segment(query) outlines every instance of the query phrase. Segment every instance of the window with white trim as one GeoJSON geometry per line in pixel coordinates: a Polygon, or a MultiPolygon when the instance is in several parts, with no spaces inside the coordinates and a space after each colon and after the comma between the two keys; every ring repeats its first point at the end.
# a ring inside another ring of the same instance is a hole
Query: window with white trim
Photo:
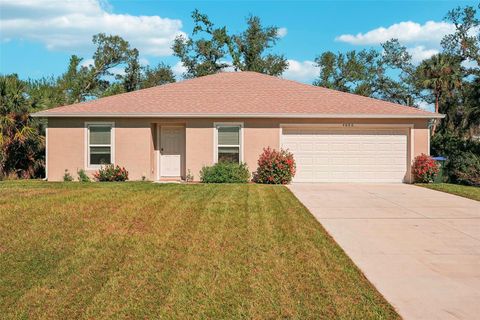
{"type": "Polygon", "coordinates": [[[105,164],[109,164],[113,163],[113,132],[113,123],[88,123],[87,126],[87,166],[91,168],[98,167],[105,164]]]}
{"type": "Polygon", "coordinates": [[[216,124],[216,162],[231,162],[238,163],[242,161],[242,147],[241,149],[242,138],[241,134],[242,126],[239,124],[225,124],[216,124]]]}

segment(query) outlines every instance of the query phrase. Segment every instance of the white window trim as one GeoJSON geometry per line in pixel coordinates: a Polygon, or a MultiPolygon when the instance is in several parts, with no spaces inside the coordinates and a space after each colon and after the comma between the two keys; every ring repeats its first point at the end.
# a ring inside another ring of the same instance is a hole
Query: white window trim
{"type": "Polygon", "coordinates": [[[84,163],[85,170],[96,170],[101,168],[101,165],[94,165],[90,164],[90,142],[89,127],[94,126],[110,126],[111,128],[110,145],[94,145],[97,146],[109,146],[111,149],[111,163],[115,165],[115,122],[85,122],[84,126],[85,128],[84,133],[85,131],[85,136],[84,140],[85,146],[85,165],[84,163]]]}
{"type": "MultiPolygon", "coordinates": [[[[239,157],[240,163],[244,163],[244,132],[243,127],[244,129],[244,123],[242,122],[214,122],[214,139],[213,143],[214,147],[213,153],[213,162],[216,163],[218,162],[218,128],[221,127],[239,127],[239,157]]],[[[237,147],[237,145],[222,145],[222,147],[237,147]]]]}

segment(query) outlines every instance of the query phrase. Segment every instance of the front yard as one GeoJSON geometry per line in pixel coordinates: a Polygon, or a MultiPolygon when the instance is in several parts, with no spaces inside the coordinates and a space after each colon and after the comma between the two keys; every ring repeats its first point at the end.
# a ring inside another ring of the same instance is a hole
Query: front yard
{"type": "Polygon", "coordinates": [[[279,318],[314,319],[394,319],[399,317],[312,216],[285,187],[256,185],[162,185],[147,183],[51,183],[31,181],[29,182],[0,182],[0,314],[6,319],[41,318],[47,319],[104,318],[156,319],[161,318],[177,319],[196,318],[210,319],[279,318]]]}

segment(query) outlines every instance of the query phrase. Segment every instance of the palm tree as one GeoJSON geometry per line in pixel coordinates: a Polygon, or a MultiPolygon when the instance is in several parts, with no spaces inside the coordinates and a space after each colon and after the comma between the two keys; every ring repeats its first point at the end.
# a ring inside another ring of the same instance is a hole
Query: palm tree
{"type": "MultiPolygon", "coordinates": [[[[441,99],[445,97],[452,96],[456,90],[460,88],[462,83],[462,69],[458,60],[452,56],[445,54],[437,54],[424,61],[418,66],[417,71],[421,89],[426,89],[431,91],[435,99],[435,112],[439,113],[441,99]]],[[[432,137],[435,133],[437,124],[435,120],[432,129],[432,137]]]]}
{"type": "Polygon", "coordinates": [[[17,177],[26,178],[34,177],[43,170],[43,163],[44,137],[40,135],[39,124],[30,118],[29,114],[31,103],[27,90],[27,84],[19,79],[16,75],[8,75],[6,76],[0,76],[0,177],[13,175],[17,177]]]}

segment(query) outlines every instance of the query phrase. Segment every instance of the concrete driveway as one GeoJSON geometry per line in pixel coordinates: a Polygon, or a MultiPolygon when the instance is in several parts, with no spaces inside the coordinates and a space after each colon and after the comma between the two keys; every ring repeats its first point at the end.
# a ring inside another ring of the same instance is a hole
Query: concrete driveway
{"type": "Polygon", "coordinates": [[[366,276],[405,319],[480,319],[480,202],[448,194],[406,184],[294,184],[289,187],[351,258],[366,276]]]}

